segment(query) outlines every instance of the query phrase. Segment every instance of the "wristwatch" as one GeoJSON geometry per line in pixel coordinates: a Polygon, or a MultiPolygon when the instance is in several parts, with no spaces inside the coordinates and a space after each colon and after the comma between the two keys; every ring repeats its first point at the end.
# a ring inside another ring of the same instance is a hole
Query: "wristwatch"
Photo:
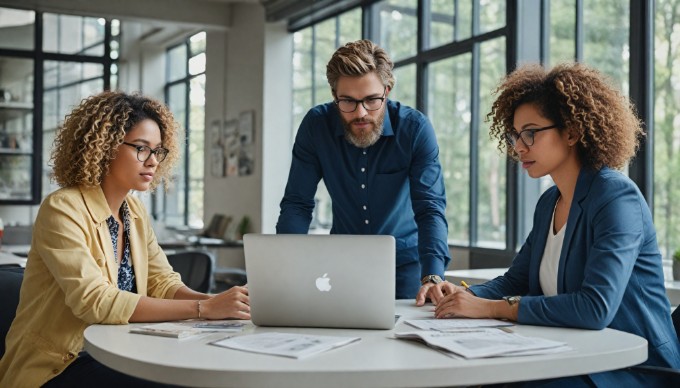
{"type": "Polygon", "coordinates": [[[521,298],[521,296],[503,296],[503,300],[504,300],[511,306],[516,304],[520,302],[521,298]]]}
{"type": "Polygon", "coordinates": [[[443,281],[441,277],[437,275],[427,275],[421,279],[421,285],[426,285],[424,284],[430,283],[437,284],[442,282],[443,281]]]}

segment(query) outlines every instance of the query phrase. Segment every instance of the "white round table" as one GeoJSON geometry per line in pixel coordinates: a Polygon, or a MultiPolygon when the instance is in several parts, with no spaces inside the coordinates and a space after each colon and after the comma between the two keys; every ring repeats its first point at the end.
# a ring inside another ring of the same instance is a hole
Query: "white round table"
{"type": "Polygon", "coordinates": [[[406,387],[471,385],[539,379],[591,373],[622,368],[644,362],[647,357],[647,341],[641,337],[610,329],[598,331],[518,325],[511,328],[517,333],[567,342],[574,349],[568,352],[537,356],[505,357],[469,360],[452,358],[419,342],[393,339],[393,331],[413,331],[413,328],[403,323],[404,319],[432,317],[433,306],[415,307],[412,300],[397,301],[396,310],[401,317],[394,330],[371,330],[255,327],[250,323],[242,333],[257,333],[270,331],[362,337],[358,342],[301,360],[244,352],[208,345],[208,343],[235,333],[212,334],[182,340],[128,333],[130,327],[126,325],[92,325],[85,332],[85,348],[95,359],[112,368],[131,375],[158,382],[195,387],[347,387],[351,386],[372,387],[406,387]]]}

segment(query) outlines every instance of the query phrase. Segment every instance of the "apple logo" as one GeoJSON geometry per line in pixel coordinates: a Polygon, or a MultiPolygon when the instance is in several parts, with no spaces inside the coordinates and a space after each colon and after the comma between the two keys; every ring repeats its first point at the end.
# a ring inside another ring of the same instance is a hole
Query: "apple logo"
{"type": "Polygon", "coordinates": [[[318,290],[324,292],[330,291],[331,287],[330,282],[331,279],[327,277],[327,273],[326,273],[321,277],[317,278],[315,283],[318,290]]]}

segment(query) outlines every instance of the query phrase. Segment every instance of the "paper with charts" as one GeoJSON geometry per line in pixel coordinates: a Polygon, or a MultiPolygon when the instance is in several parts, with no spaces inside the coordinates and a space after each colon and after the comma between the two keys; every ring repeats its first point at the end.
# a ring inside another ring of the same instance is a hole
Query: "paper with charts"
{"type": "Polygon", "coordinates": [[[329,336],[300,334],[273,332],[265,333],[234,336],[209,343],[212,345],[245,351],[300,359],[361,340],[359,337],[349,337],[329,336]]]}
{"type": "Polygon", "coordinates": [[[534,337],[527,337],[495,328],[483,328],[464,332],[451,332],[423,331],[396,333],[395,337],[401,339],[414,339],[421,340],[430,346],[456,354],[468,359],[491,357],[519,356],[556,353],[571,350],[566,343],[534,337]]]}
{"type": "Polygon", "coordinates": [[[404,323],[422,330],[453,331],[483,328],[493,328],[514,326],[513,323],[506,321],[494,319],[480,319],[459,318],[455,319],[418,319],[406,320],[404,323]]]}

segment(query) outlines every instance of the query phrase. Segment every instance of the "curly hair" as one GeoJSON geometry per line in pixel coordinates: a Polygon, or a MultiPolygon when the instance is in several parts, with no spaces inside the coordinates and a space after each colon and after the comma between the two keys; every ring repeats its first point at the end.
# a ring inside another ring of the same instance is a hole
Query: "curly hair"
{"type": "Polygon", "coordinates": [[[395,80],[392,72],[394,65],[386,51],[371,41],[366,39],[348,43],[344,46],[337,49],[327,64],[326,71],[327,80],[335,97],[337,82],[340,76],[346,76],[353,77],[362,76],[374,72],[379,76],[384,86],[388,87],[392,89],[395,83],[395,80]]]}
{"type": "Polygon", "coordinates": [[[162,145],[170,151],[163,162],[159,164],[150,187],[153,191],[161,183],[170,181],[172,169],[180,157],[180,150],[183,134],[168,108],[162,103],[139,94],[128,94],[121,92],[107,91],[85,99],[66,117],[55,138],[51,158],[53,169],[51,176],[60,187],[82,186],[91,187],[100,185],[103,179],[107,175],[111,161],[116,158],[118,147],[123,143],[125,134],[141,121],[148,119],[155,121],[161,130],[162,145]]]}
{"type": "Polygon", "coordinates": [[[538,65],[524,65],[505,77],[494,92],[497,97],[486,120],[491,122],[490,137],[498,141],[498,149],[514,159],[519,159],[515,148],[507,145],[505,134],[514,130],[513,123],[515,110],[521,105],[527,103],[535,104],[544,117],[556,124],[560,132],[567,130],[578,140],[576,144],[580,161],[584,166],[598,170],[605,166],[619,169],[624,167],[635,154],[639,146],[640,138],[646,134],[631,102],[615,88],[603,74],[594,69],[580,63],[565,63],[548,70],[538,65]]]}

